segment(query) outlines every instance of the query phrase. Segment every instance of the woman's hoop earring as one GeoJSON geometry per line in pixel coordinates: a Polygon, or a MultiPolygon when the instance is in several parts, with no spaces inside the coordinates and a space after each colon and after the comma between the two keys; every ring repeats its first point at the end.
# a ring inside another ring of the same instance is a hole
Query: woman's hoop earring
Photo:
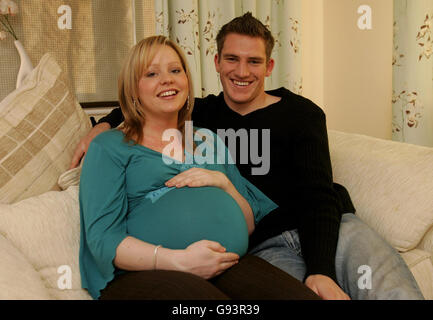
{"type": "Polygon", "coordinates": [[[187,105],[186,109],[189,110],[190,108],[189,99],[190,101],[189,96],[188,94],[187,101],[187,105]]]}

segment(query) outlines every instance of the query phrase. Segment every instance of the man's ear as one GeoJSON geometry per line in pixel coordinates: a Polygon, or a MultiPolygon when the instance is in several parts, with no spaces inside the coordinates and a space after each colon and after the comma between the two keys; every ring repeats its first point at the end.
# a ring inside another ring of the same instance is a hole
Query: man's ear
{"type": "Polygon", "coordinates": [[[220,72],[219,62],[219,58],[218,54],[215,54],[214,58],[215,68],[218,73],[220,72]]]}
{"type": "Polygon", "coordinates": [[[275,63],[274,59],[270,58],[268,62],[267,63],[265,76],[268,77],[270,76],[273,70],[275,63]]]}

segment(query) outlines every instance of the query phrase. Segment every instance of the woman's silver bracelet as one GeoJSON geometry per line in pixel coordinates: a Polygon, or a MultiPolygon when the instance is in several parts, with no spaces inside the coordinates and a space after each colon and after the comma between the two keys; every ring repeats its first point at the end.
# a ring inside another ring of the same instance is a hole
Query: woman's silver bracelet
{"type": "Polygon", "coordinates": [[[153,258],[153,270],[156,270],[157,258],[157,252],[160,247],[163,247],[160,245],[156,245],[158,246],[155,246],[153,258]]]}

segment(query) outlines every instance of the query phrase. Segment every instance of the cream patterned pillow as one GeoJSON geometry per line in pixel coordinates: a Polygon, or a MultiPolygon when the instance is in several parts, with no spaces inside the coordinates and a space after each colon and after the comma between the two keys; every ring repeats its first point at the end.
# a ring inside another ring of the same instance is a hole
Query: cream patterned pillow
{"type": "Polygon", "coordinates": [[[0,265],[0,300],[17,300],[52,299],[40,276],[25,257],[5,238],[0,233],[0,254],[1,258],[0,265]]]}
{"type": "MultiPolygon", "coordinates": [[[[81,280],[79,266],[80,218],[78,195],[79,186],[73,186],[64,191],[50,191],[40,195],[28,198],[12,204],[0,204],[0,233],[20,252],[24,255],[27,260],[38,273],[50,296],[56,299],[91,299],[87,291],[81,288],[81,280]]],[[[0,258],[0,270],[5,261],[0,258]]]]}
{"type": "Polygon", "coordinates": [[[70,88],[65,74],[53,57],[49,54],[45,54],[41,59],[39,64],[25,80],[21,86],[6,97],[0,104],[0,203],[11,203],[52,190],[60,190],[57,184],[58,177],[68,169],[75,148],[80,139],[91,129],[91,123],[89,118],[81,108],[70,88]]]}

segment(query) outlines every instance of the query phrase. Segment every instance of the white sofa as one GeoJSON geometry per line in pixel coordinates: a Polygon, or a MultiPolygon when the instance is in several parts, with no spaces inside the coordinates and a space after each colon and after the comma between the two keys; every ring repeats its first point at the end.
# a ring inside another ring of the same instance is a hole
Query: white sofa
{"type": "MultiPolygon", "coordinates": [[[[428,148],[335,131],[329,131],[329,140],[335,180],[346,186],[352,197],[359,216],[398,249],[414,275],[426,299],[433,299],[433,148],[428,148]]],[[[51,191],[10,204],[0,205],[0,292],[0,299],[90,299],[88,293],[80,287],[80,279],[78,261],[79,240],[78,169],[64,173],[60,180],[64,191],[51,191]]]]}
{"type": "MultiPolygon", "coordinates": [[[[0,299],[92,299],[81,287],[78,259],[79,249],[79,220],[78,187],[80,168],[68,171],[68,167],[75,145],[90,128],[88,116],[83,112],[69,89],[65,75],[50,55],[46,55],[21,87],[13,92],[0,103],[0,299]]],[[[433,299],[433,149],[329,130],[329,141],[335,181],[344,185],[350,192],[358,215],[401,253],[415,277],[427,299],[433,299]]]]}

